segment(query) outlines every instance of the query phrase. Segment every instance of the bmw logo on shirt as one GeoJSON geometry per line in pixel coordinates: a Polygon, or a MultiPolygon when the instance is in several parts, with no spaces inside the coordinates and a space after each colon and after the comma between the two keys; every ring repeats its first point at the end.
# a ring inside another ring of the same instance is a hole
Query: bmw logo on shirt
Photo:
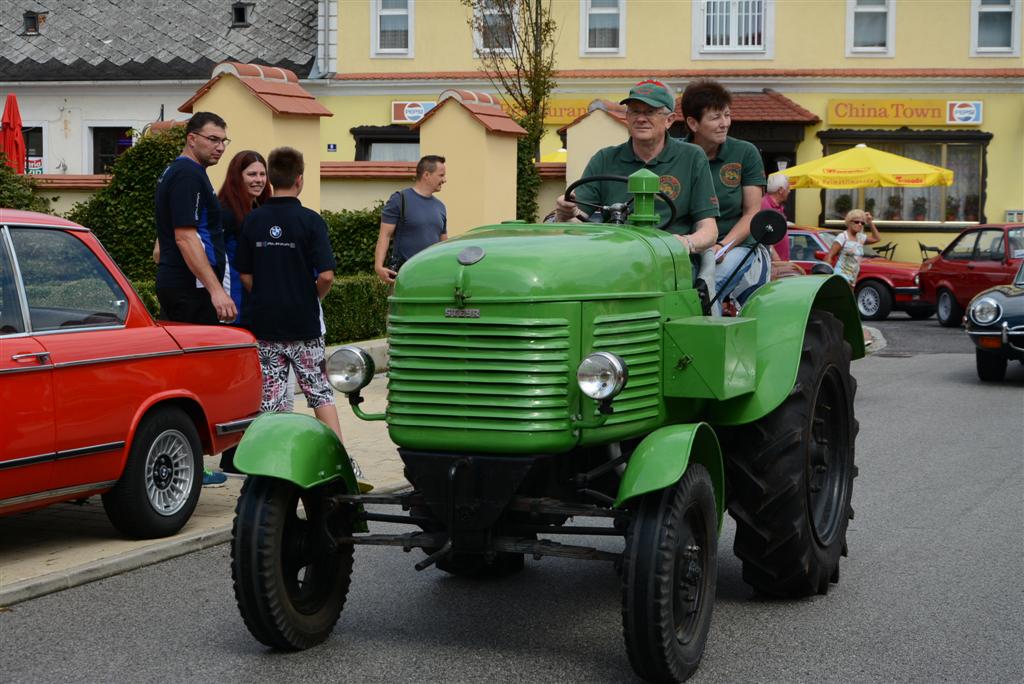
{"type": "Polygon", "coordinates": [[[270,234],[272,238],[276,239],[280,238],[282,234],[282,230],[280,226],[274,226],[270,228],[270,234]]]}

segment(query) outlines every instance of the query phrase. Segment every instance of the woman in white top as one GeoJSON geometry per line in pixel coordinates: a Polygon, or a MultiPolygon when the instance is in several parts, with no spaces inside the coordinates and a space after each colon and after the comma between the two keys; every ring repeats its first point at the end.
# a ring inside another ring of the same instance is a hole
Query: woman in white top
{"type": "Polygon", "coordinates": [[[841,276],[848,281],[851,287],[855,286],[864,252],[863,245],[868,244],[873,244],[880,241],[880,236],[877,228],[873,222],[871,214],[858,209],[849,211],[845,218],[846,229],[838,235],[831,245],[828,255],[828,261],[834,265],[835,273],[841,276]],[[864,234],[865,225],[870,231],[870,235],[864,234]]]}

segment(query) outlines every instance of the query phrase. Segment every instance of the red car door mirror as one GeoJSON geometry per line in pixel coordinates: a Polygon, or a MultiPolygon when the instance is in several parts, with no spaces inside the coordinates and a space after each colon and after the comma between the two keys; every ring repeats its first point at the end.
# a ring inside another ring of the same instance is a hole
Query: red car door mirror
{"type": "Polygon", "coordinates": [[[827,256],[827,252],[822,250],[817,250],[813,253],[816,259],[824,261],[825,260],[827,256]]]}

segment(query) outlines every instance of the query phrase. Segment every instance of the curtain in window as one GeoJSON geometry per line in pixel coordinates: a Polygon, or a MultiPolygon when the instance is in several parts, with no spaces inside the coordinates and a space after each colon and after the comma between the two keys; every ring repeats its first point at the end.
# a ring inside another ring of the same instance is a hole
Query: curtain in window
{"type": "Polygon", "coordinates": [[[887,0],[857,0],[854,17],[854,32],[853,47],[858,48],[885,48],[887,41],[887,0]]]}
{"type": "Polygon", "coordinates": [[[420,157],[418,143],[401,143],[375,142],[370,145],[369,157],[369,161],[418,161],[420,157]]]}
{"type": "Polygon", "coordinates": [[[379,49],[386,50],[408,50],[408,5],[407,0],[380,0],[379,31],[379,49]]]}
{"type": "Polygon", "coordinates": [[[978,16],[978,48],[1010,48],[1012,44],[1012,0],[980,0],[981,7],[978,16]]]}
{"type": "Polygon", "coordinates": [[[619,45],[619,15],[618,0],[590,0],[590,11],[588,15],[588,47],[594,49],[617,49],[619,45]]]}

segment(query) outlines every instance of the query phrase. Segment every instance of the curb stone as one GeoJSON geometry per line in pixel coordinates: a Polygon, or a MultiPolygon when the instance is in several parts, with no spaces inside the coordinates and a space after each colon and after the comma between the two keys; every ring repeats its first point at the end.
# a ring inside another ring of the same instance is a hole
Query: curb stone
{"type": "MultiPolygon", "coordinates": [[[[47,574],[13,583],[0,590],[0,607],[6,607],[49,594],[96,581],[226,543],[230,541],[232,524],[220,528],[169,538],[164,542],[90,562],[77,567],[47,574]]],[[[375,493],[393,493],[409,487],[407,483],[393,483],[374,489],[375,493]]]]}

